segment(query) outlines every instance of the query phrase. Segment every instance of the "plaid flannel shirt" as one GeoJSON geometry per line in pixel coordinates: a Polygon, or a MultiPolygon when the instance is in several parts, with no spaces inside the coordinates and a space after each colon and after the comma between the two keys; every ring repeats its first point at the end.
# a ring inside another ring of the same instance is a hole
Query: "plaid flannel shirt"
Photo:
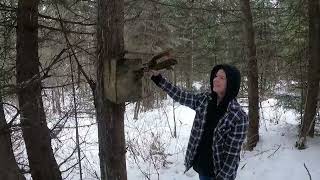
{"type": "MultiPolygon", "coordinates": [[[[212,158],[213,158],[215,176],[214,180],[234,180],[236,176],[238,167],[239,166],[241,146],[245,138],[248,125],[248,117],[239,104],[234,98],[229,104],[226,113],[219,121],[214,131],[212,148],[213,152],[212,158]]],[[[196,113],[191,132],[184,162],[186,168],[185,172],[189,170],[192,167],[194,158],[203,132],[204,132],[205,120],[208,103],[211,98],[210,93],[208,92],[196,94],[184,91],[173,85],[165,79],[161,77],[157,85],[167,93],[172,98],[176,101],[196,111],[196,113]]]]}

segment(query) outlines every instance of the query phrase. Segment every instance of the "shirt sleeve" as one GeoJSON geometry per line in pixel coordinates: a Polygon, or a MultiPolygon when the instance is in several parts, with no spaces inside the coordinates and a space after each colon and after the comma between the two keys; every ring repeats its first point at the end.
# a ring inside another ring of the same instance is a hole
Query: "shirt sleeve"
{"type": "Polygon", "coordinates": [[[195,110],[196,108],[199,104],[199,99],[205,94],[203,93],[199,93],[197,94],[185,91],[181,89],[169,82],[159,74],[158,76],[152,76],[151,78],[154,82],[154,83],[168,94],[174,101],[178,102],[183,105],[195,110]]]}

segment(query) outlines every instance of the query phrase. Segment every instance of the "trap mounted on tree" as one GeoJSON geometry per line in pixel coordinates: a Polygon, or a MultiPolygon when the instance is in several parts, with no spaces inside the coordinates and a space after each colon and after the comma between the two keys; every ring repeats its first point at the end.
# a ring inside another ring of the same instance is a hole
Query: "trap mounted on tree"
{"type": "Polygon", "coordinates": [[[142,79],[144,72],[151,70],[171,69],[177,63],[176,59],[170,58],[170,51],[164,51],[152,57],[150,61],[146,63],[142,63],[142,59],[137,58],[135,59],[124,58],[119,60],[115,59],[104,63],[104,89],[106,97],[111,101],[115,103],[134,102],[142,99],[143,91],[143,84],[142,79]]]}

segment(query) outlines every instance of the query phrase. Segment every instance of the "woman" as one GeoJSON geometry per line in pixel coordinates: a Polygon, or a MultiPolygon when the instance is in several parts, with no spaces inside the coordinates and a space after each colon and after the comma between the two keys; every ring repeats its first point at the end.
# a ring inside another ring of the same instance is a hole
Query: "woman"
{"type": "Polygon", "coordinates": [[[222,64],[213,67],[210,78],[211,92],[195,94],[184,91],[173,85],[164,78],[156,71],[150,71],[153,80],[157,86],[164,90],[168,95],[181,104],[187,106],[196,111],[196,113],[191,133],[185,158],[185,162],[186,172],[192,167],[198,172],[200,180],[235,180],[239,163],[242,144],[245,138],[248,124],[248,117],[239,104],[236,99],[240,86],[240,73],[238,69],[230,65],[222,64]]]}

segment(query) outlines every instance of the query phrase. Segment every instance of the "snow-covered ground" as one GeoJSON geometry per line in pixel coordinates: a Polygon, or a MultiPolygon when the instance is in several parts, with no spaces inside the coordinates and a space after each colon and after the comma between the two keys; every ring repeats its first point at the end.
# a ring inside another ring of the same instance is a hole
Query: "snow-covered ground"
{"type": "MultiPolygon", "coordinates": [[[[127,149],[127,166],[128,180],[198,180],[198,176],[196,172],[191,169],[187,173],[183,173],[185,169],[183,163],[186,149],[195,112],[192,110],[176,103],[173,105],[173,101],[169,98],[160,102],[159,108],[145,112],[141,112],[137,120],[133,119],[134,111],[134,104],[130,104],[126,107],[125,120],[125,126],[127,149]],[[177,124],[176,131],[177,138],[173,138],[174,126],[174,116],[177,124]]],[[[262,106],[260,126],[260,140],[256,148],[252,152],[244,151],[241,154],[241,160],[238,171],[237,180],[282,180],[286,179],[295,180],[310,180],[306,168],[309,170],[313,180],[320,180],[320,139],[317,135],[314,139],[309,139],[307,144],[308,148],[304,150],[297,150],[294,146],[298,133],[298,120],[299,115],[293,111],[276,106],[276,99],[269,99],[266,101],[262,102],[262,106]]],[[[97,128],[94,117],[82,117],[80,114],[79,121],[81,126],[80,131],[81,137],[80,142],[85,142],[81,145],[81,149],[83,172],[83,176],[85,180],[92,180],[97,179],[100,174],[98,152],[97,128]]],[[[74,119],[68,118],[66,125],[67,127],[59,134],[59,138],[62,143],[54,139],[53,146],[58,163],[60,163],[73,152],[75,145],[75,140],[74,119]]],[[[63,175],[67,180],[75,180],[79,179],[79,170],[77,166],[73,169],[66,170],[70,167],[77,161],[76,153],[72,156],[71,161],[61,166],[59,170],[66,171],[63,175]]],[[[54,116],[46,116],[49,121],[54,121],[54,116]]],[[[7,112],[7,114],[15,114],[13,113],[7,112]]],[[[27,156],[25,152],[23,156],[27,156]]],[[[29,180],[31,176],[27,176],[29,180]]]]}
{"type": "MultiPolygon", "coordinates": [[[[177,124],[177,138],[173,138],[170,133],[170,128],[173,129],[173,113],[172,100],[168,100],[163,103],[163,108],[156,109],[148,112],[141,113],[138,120],[133,120],[133,107],[128,107],[126,113],[126,124],[127,140],[130,144],[136,153],[128,152],[127,157],[128,180],[156,179],[171,180],[197,180],[198,176],[196,172],[191,169],[185,175],[183,163],[184,156],[195,112],[187,107],[175,104],[175,116],[177,124]],[[165,166],[163,166],[163,162],[169,162],[165,166]],[[157,155],[151,156],[152,153],[157,155]]],[[[320,138],[316,136],[314,139],[308,139],[307,149],[303,150],[297,150],[294,146],[298,133],[298,115],[294,111],[286,110],[276,106],[276,100],[270,99],[262,103],[263,109],[260,126],[260,140],[253,152],[243,151],[238,171],[237,180],[281,180],[285,179],[296,180],[308,180],[309,178],[306,168],[309,170],[313,180],[320,179],[320,158],[319,154],[320,150],[320,138]]]]}

